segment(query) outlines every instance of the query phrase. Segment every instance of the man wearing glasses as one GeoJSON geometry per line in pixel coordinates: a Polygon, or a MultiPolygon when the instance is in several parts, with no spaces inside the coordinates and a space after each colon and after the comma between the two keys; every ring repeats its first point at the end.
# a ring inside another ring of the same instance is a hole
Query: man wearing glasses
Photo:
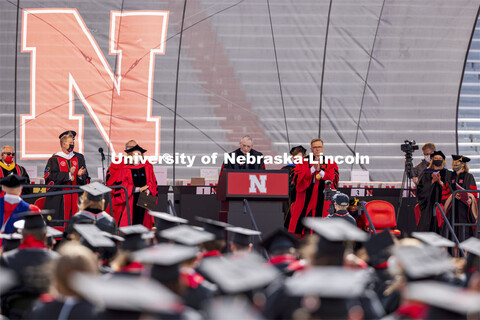
{"type": "MultiPolygon", "coordinates": [[[[0,175],[0,179],[9,175],[14,174],[26,178],[26,184],[30,184],[30,180],[27,172],[25,168],[15,163],[15,153],[13,147],[8,145],[6,145],[1,148],[0,175]]],[[[23,195],[31,193],[33,189],[29,188],[26,188],[21,191],[23,195]]],[[[0,197],[3,196],[3,191],[0,192],[0,197]]]]}
{"type": "Polygon", "coordinates": [[[432,153],[436,151],[436,147],[434,143],[427,143],[422,146],[423,156],[424,154],[424,159],[415,166],[411,172],[409,178],[411,178],[414,183],[418,185],[418,181],[419,177],[423,172],[429,165],[431,160],[430,158],[432,153]]]}

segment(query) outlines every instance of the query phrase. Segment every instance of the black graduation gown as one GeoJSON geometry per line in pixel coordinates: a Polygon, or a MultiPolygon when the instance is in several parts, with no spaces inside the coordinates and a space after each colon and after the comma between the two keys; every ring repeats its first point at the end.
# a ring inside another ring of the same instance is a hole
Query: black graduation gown
{"type": "Polygon", "coordinates": [[[113,217],[112,217],[104,211],[96,209],[91,208],[87,208],[86,210],[79,212],[72,217],[67,224],[65,231],[69,235],[73,230],[74,224],[83,223],[91,223],[96,225],[100,230],[108,232],[112,234],[117,234],[117,229],[116,222],[113,217]]]}
{"type": "Polygon", "coordinates": [[[347,222],[352,224],[356,227],[357,227],[356,220],[349,214],[347,210],[341,210],[339,211],[329,215],[324,219],[341,219],[347,222]]]}
{"type": "MultiPolygon", "coordinates": [[[[451,173],[451,185],[452,191],[457,190],[457,182],[464,190],[477,190],[476,183],[474,178],[472,174],[465,172],[460,173],[458,176],[456,172],[451,173]]],[[[472,213],[471,208],[461,201],[456,199],[452,198],[452,201],[455,201],[455,223],[475,223],[475,219],[472,213]]],[[[465,227],[465,237],[463,232],[462,227],[455,227],[454,230],[458,238],[461,242],[465,240],[470,237],[474,236],[474,231],[472,227],[465,227]]],[[[450,205],[450,208],[447,208],[447,216],[451,217],[450,213],[452,209],[452,205],[450,205]]]]}
{"type": "MultiPolygon", "coordinates": [[[[259,162],[251,164],[238,164],[236,159],[240,156],[244,156],[244,155],[240,148],[239,148],[232,152],[235,154],[235,163],[224,163],[222,166],[222,170],[225,169],[247,170],[260,170],[265,169],[265,165],[263,159],[263,157],[260,162],[259,162]]],[[[255,157],[262,156],[263,154],[253,149],[250,150],[250,155],[255,157]]]]}
{"type": "MultiPolygon", "coordinates": [[[[12,170],[8,170],[2,166],[0,166],[0,179],[7,176],[11,174],[15,174],[23,177],[27,179],[27,184],[31,184],[30,183],[29,175],[24,167],[17,164],[15,164],[15,166],[12,170]]],[[[23,188],[22,192],[22,196],[23,195],[31,194],[33,192],[33,188],[23,188]]],[[[4,192],[0,190],[0,196],[2,196],[4,192]]]]}
{"type": "Polygon", "coordinates": [[[417,229],[418,232],[433,232],[441,233],[433,218],[433,211],[435,203],[437,202],[441,204],[447,199],[450,192],[450,182],[451,172],[446,169],[440,169],[440,175],[441,179],[444,184],[443,188],[439,183],[432,184],[432,175],[433,171],[425,171],[421,174],[417,188],[417,198],[421,214],[417,229]]]}
{"type": "Polygon", "coordinates": [[[41,303],[35,306],[33,310],[28,317],[28,319],[59,319],[60,314],[63,312],[63,319],[73,320],[96,319],[97,310],[94,305],[87,301],[83,300],[72,300],[67,304],[61,301],[54,301],[46,303],[41,303]]]}
{"type": "MultiPolygon", "coordinates": [[[[140,194],[141,193],[137,192],[133,194],[133,204],[132,225],[141,224],[145,223],[144,222],[145,208],[136,205],[140,194]]],[[[141,188],[147,184],[147,179],[146,174],[145,167],[141,167],[139,168],[132,168],[130,169],[134,186],[141,188]]]]}
{"type": "Polygon", "coordinates": [[[289,165],[282,167],[282,170],[287,170],[289,173],[289,197],[288,201],[284,201],[283,205],[284,219],[284,226],[287,230],[290,223],[291,214],[290,209],[291,203],[295,202],[296,196],[296,178],[294,168],[296,167],[293,165],[289,165]]]}
{"type": "MultiPolygon", "coordinates": [[[[44,174],[45,184],[54,185],[84,185],[89,183],[88,171],[82,176],[77,175],[79,169],[82,167],[86,168],[85,157],[81,154],[74,151],[74,157],[68,160],[55,154],[48,160],[44,174]],[[76,166],[75,178],[72,182],[69,178],[69,171],[72,166],[76,166]]],[[[69,220],[78,210],[78,194],[66,194],[61,196],[46,197],[44,208],[56,210],[53,216],[53,220],[69,220]]],[[[69,188],[50,188],[47,192],[66,190],[72,190],[69,188]]],[[[63,226],[63,223],[52,223],[51,226],[63,226]]]]}
{"type": "Polygon", "coordinates": [[[17,319],[24,318],[30,311],[38,297],[42,294],[48,292],[50,283],[49,271],[46,265],[58,256],[56,253],[46,249],[38,248],[27,248],[23,249],[16,249],[3,254],[0,260],[0,265],[10,269],[15,272],[20,280],[19,284],[1,296],[1,304],[2,314],[11,319],[17,319]]]}

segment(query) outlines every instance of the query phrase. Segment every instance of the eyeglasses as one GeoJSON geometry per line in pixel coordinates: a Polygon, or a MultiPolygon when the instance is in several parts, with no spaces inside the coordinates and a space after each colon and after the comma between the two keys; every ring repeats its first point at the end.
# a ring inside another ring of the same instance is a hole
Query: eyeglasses
{"type": "Polygon", "coordinates": [[[6,154],[8,156],[15,156],[15,153],[7,152],[3,152],[3,154],[6,154]]]}

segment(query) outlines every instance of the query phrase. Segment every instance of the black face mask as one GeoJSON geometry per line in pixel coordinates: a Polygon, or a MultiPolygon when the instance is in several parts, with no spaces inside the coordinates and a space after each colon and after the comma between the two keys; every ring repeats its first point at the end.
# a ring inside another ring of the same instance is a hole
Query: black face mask
{"type": "Polygon", "coordinates": [[[74,144],[69,144],[69,148],[67,150],[68,152],[72,152],[74,148],[74,144]]]}
{"type": "Polygon", "coordinates": [[[433,160],[433,165],[434,165],[438,167],[442,166],[443,164],[443,160],[433,160]]]}

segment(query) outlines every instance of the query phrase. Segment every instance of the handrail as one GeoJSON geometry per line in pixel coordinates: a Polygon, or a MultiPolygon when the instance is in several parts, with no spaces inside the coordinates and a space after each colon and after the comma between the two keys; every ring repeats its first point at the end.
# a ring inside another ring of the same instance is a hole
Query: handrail
{"type": "MultiPolygon", "coordinates": [[[[45,193],[34,193],[26,195],[21,195],[22,199],[37,198],[67,194],[80,193],[84,190],[64,190],[62,191],[48,191],[45,193]]],[[[64,188],[79,189],[82,185],[59,185],[37,184],[28,184],[23,186],[29,188],[64,188]]],[[[126,203],[127,219],[127,223],[131,226],[131,213],[129,203],[129,199],[127,187],[120,185],[116,186],[109,186],[109,188],[114,189],[122,189],[125,194],[126,203]]],[[[113,207],[111,207],[112,213],[113,216],[113,207]]],[[[120,216],[118,224],[121,220],[121,216],[120,216]]]]}
{"type": "Polygon", "coordinates": [[[168,200],[167,207],[167,213],[172,214],[172,212],[175,217],[179,217],[178,216],[174,207],[174,205],[173,205],[171,200],[168,200]],[[171,209],[171,213],[170,211],[171,209]]]}
{"type": "MultiPolygon", "coordinates": [[[[462,254],[463,257],[467,256],[465,254],[465,253],[461,247],[460,249],[460,243],[450,223],[447,218],[443,209],[439,203],[437,201],[434,205],[433,212],[433,216],[436,217],[436,209],[438,208],[440,211],[443,217],[444,221],[452,234],[454,238],[454,240],[457,245],[458,249],[462,254]]],[[[435,220],[434,223],[437,223],[435,220]]]]}
{"type": "MultiPolygon", "coordinates": [[[[244,213],[246,210],[249,214],[255,230],[260,232],[257,225],[253,215],[253,213],[250,207],[247,199],[243,199],[243,205],[244,213]]],[[[268,253],[265,248],[263,250],[265,255],[268,260],[270,260],[270,258],[268,253]]],[[[261,234],[259,234],[257,235],[260,241],[262,242],[263,240],[261,236],[261,234]]]]}
{"type": "MultiPolygon", "coordinates": [[[[465,226],[476,226],[476,233],[480,233],[480,219],[478,216],[477,218],[477,222],[472,224],[459,223],[455,223],[455,205],[456,201],[455,197],[457,193],[477,193],[480,191],[478,190],[456,190],[452,192],[452,223],[453,227],[460,226],[462,226],[463,236],[465,236],[465,226]]],[[[474,205],[472,202],[472,206],[474,205]]]]}
{"type": "Polygon", "coordinates": [[[374,235],[377,234],[375,227],[372,221],[367,209],[366,208],[365,203],[367,202],[362,201],[360,202],[362,211],[364,212],[369,222],[370,229],[372,230],[374,235]]]}

